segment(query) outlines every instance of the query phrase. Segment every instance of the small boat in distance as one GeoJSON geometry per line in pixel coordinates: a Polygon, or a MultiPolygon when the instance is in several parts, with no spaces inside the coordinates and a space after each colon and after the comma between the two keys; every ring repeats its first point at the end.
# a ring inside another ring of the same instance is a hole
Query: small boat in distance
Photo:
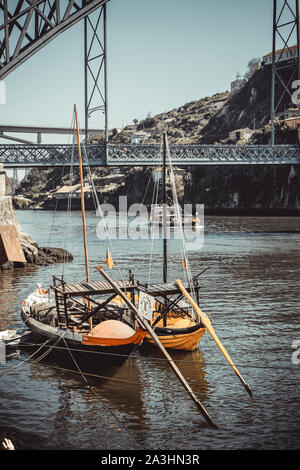
{"type": "MultiPolygon", "coordinates": [[[[180,218],[184,226],[189,226],[194,229],[201,227],[197,212],[195,215],[189,214],[183,214],[180,206],[176,207],[173,203],[173,205],[167,205],[166,216],[166,222],[169,227],[178,227],[178,211],[180,211],[180,218]]],[[[151,204],[150,226],[153,230],[157,227],[163,227],[163,222],[164,212],[163,205],[159,204],[151,204]]]]}

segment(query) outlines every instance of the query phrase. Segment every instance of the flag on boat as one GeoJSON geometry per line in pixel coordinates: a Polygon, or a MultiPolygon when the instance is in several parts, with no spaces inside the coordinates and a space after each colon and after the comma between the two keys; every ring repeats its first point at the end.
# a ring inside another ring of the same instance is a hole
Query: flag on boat
{"type": "Polygon", "coordinates": [[[188,261],[186,257],[184,259],[184,266],[187,271],[188,265],[188,261]]]}
{"type": "Polygon", "coordinates": [[[109,269],[113,269],[112,268],[114,265],[109,249],[107,249],[106,258],[106,263],[109,269]]]}

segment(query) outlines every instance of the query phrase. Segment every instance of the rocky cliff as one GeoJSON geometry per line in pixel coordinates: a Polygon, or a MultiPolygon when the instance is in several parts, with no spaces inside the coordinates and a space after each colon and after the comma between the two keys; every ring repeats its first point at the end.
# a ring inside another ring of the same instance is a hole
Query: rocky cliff
{"type": "Polygon", "coordinates": [[[186,202],[204,204],[206,214],[251,215],[295,215],[300,214],[300,168],[296,166],[285,165],[281,166],[277,165],[252,165],[254,166],[214,167],[198,167],[193,169],[191,181],[186,184],[185,193],[186,202]]]}
{"type": "MultiPolygon", "coordinates": [[[[269,65],[257,69],[243,85],[240,89],[230,92],[219,93],[213,96],[199,99],[172,110],[153,117],[149,116],[122,129],[110,129],[109,140],[112,143],[131,143],[134,134],[148,143],[160,143],[162,130],[167,130],[169,143],[196,144],[268,144],[270,140],[270,131],[271,69],[269,65]]],[[[207,213],[270,214],[299,214],[300,208],[299,167],[286,165],[270,166],[254,166],[189,167],[189,178],[180,177],[177,182],[181,202],[204,203],[207,213]]],[[[59,168],[44,170],[32,170],[28,178],[19,186],[15,200],[16,207],[43,209],[66,208],[67,200],[62,193],[67,194],[69,188],[79,183],[78,172],[75,171],[72,181],[59,168]]],[[[151,169],[132,168],[103,168],[93,169],[93,176],[100,203],[107,202],[117,206],[119,195],[127,195],[129,204],[143,202],[146,189],[150,178],[149,195],[154,187],[150,179],[151,169]]],[[[299,143],[297,123],[283,120],[276,122],[276,143],[281,144],[299,143]]],[[[283,109],[290,108],[289,96],[285,96],[282,102],[283,109]]],[[[79,197],[74,194],[72,201],[72,208],[79,207],[79,197]]],[[[87,208],[94,208],[94,202],[91,197],[87,199],[87,208]]],[[[102,136],[91,138],[90,143],[101,142],[102,136]]]]}
{"type": "MultiPolygon", "coordinates": [[[[196,197],[204,204],[207,213],[239,214],[248,215],[295,215],[300,213],[300,168],[296,165],[255,165],[251,166],[213,167],[196,167],[191,170],[191,180],[185,190],[185,198],[191,202],[196,203],[196,197]]],[[[259,144],[269,144],[271,140],[270,111],[271,103],[271,66],[266,66],[258,69],[240,89],[231,94],[223,107],[213,115],[201,133],[201,142],[205,144],[215,143],[244,145],[259,144]]],[[[298,121],[291,119],[276,121],[275,128],[276,144],[299,144],[298,121]]],[[[291,104],[289,96],[284,95],[281,106],[283,110],[289,108],[291,104]]],[[[284,73],[291,73],[288,68],[284,73]]]]}

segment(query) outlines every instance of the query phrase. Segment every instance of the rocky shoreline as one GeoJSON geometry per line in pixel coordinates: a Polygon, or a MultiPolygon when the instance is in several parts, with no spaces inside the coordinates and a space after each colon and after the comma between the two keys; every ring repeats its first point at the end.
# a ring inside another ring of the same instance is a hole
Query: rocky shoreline
{"type": "Polygon", "coordinates": [[[31,265],[40,266],[45,266],[52,265],[56,263],[69,262],[73,260],[72,254],[65,250],[61,248],[45,247],[41,247],[27,234],[23,232],[19,232],[19,237],[24,254],[25,255],[26,263],[16,262],[9,261],[1,266],[0,267],[0,271],[9,269],[18,268],[24,268],[31,265]]]}
{"type": "MultiPolygon", "coordinates": [[[[18,235],[18,239],[22,248],[26,262],[8,261],[1,265],[0,266],[0,271],[15,268],[21,268],[33,265],[50,265],[56,263],[72,261],[73,257],[72,254],[65,250],[60,248],[48,247],[40,247],[37,242],[32,239],[28,234],[22,231],[16,217],[11,196],[6,193],[6,176],[2,166],[0,164],[0,172],[2,177],[0,180],[0,227],[10,225],[14,226],[18,235]]],[[[4,246],[1,239],[0,249],[5,250],[4,246]]]]}

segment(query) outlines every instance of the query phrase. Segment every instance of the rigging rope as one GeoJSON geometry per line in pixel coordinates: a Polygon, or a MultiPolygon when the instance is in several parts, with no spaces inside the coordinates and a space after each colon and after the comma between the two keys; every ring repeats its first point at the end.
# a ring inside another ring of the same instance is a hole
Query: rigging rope
{"type": "MultiPolygon", "coordinates": [[[[156,222],[151,219],[151,223],[150,227],[151,231],[151,246],[149,262],[148,281],[148,283],[149,285],[151,280],[152,264],[153,250],[155,237],[155,233],[156,229],[155,225],[153,225],[153,222],[156,222]],[[154,232],[153,234],[153,229],[154,227],[154,232]]],[[[154,182],[154,188],[152,200],[151,207],[153,206],[153,201],[155,197],[155,205],[157,205],[158,197],[159,180],[154,182]]]]}
{"type": "MultiPolygon", "coordinates": [[[[67,205],[67,209],[68,219],[70,219],[70,216],[72,208],[72,194],[71,190],[72,184],[74,181],[74,157],[75,137],[75,133],[73,132],[72,146],[71,157],[69,175],[69,187],[70,189],[68,193],[67,205]]],[[[68,256],[67,245],[69,229],[69,223],[66,224],[65,237],[65,244],[64,246],[67,253],[64,254],[63,271],[63,276],[65,271],[64,270],[65,262],[68,262],[68,256]]],[[[73,117],[71,125],[71,129],[74,129],[75,123],[75,113],[73,113],[73,117]]]]}
{"type": "Polygon", "coordinates": [[[86,163],[87,170],[87,174],[92,190],[92,192],[94,196],[94,203],[96,200],[96,205],[95,207],[97,215],[100,215],[100,218],[103,224],[104,229],[113,258],[119,272],[122,281],[125,281],[124,280],[120,266],[116,255],[115,254],[113,246],[106,223],[104,217],[97,193],[95,187],[90,167],[87,154],[86,151],[85,146],[81,144],[83,149],[83,156],[86,163]]]}
{"type": "MultiPolygon", "coordinates": [[[[6,373],[8,373],[12,370],[18,367],[19,367],[20,364],[25,363],[32,359],[32,357],[36,355],[43,347],[46,347],[46,344],[50,341],[55,339],[55,336],[53,336],[48,339],[42,344],[40,346],[37,351],[36,351],[25,360],[8,369],[7,369],[1,373],[0,372],[0,376],[6,375],[6,373]]],[[[51,348],[49,350],[42,354],[37,359],[32,361],[33,363],[37,363],[41,360],[48,355],[55,346],[60,339],[59,337],[56,342],[52,345],[48,346],[51,348]]],[[[66,332],[64,332],[64,334],[60,337],[63,337],[66,332]]],[[[25,323],[26,325],[26,320],[25,323]]]]}
{"type": "MultiPolygon", "coordinates": [[[[68,262],[67,242],[67,238],[68,224],[67,224],[63,227],[65,228],[64,233],[64,248],[66,251],[64,252],[62,266],[62,273],[64,276],[64,271],[65,263],[68,262]]],[[[50,240],[52,235],[54,224],[58,209],[59,201],[58,197],[56,199],[54,213],[51,226],[49,233],[47,246],[50,246],[50,240]]],[[[74,146],[74,137],[73,139],[73,143],[71,155],[70,170],[70,175],[73,168],[74,146]]],[[[62,185],[66,167],[69,165],[65,164],[62,168],[62,171],[59,184],[60,188],[62,185]]],[[[73,114],[71,122],[70,129],[73,129],[75,120],[74,113],[73,114]]],[[[69,199],[71,199],[71,196],[69,192],[68,197],[68,213],[69,211],[69,199]]],[[[72,137],[68,136],[68,145],[70,142],[71,138],[72,137]]]]}
{"type": "MultiPolygon", "coordinates": [[[[169,168],[169,176],[172,190],[172,194],[176,212],[176,220],[180,235],[181,246],[181,250],[183,265],[186,271],[185,274],[187,278],[190,288],[192,297],[196,300],[194,285],[192,278],[192,275],[189,262],[188,260],[188,256],[185,244],[185,239],[183,229],[183,225],[184,221],[182,217],[181,209],[178,201],[178,197],[176,187],[175,177],[171,159],[169,145],[167,141],[166,145],[166,149],[169,168]]],[[[194,312],[195,317],[197,312],[194,312]]]]}

